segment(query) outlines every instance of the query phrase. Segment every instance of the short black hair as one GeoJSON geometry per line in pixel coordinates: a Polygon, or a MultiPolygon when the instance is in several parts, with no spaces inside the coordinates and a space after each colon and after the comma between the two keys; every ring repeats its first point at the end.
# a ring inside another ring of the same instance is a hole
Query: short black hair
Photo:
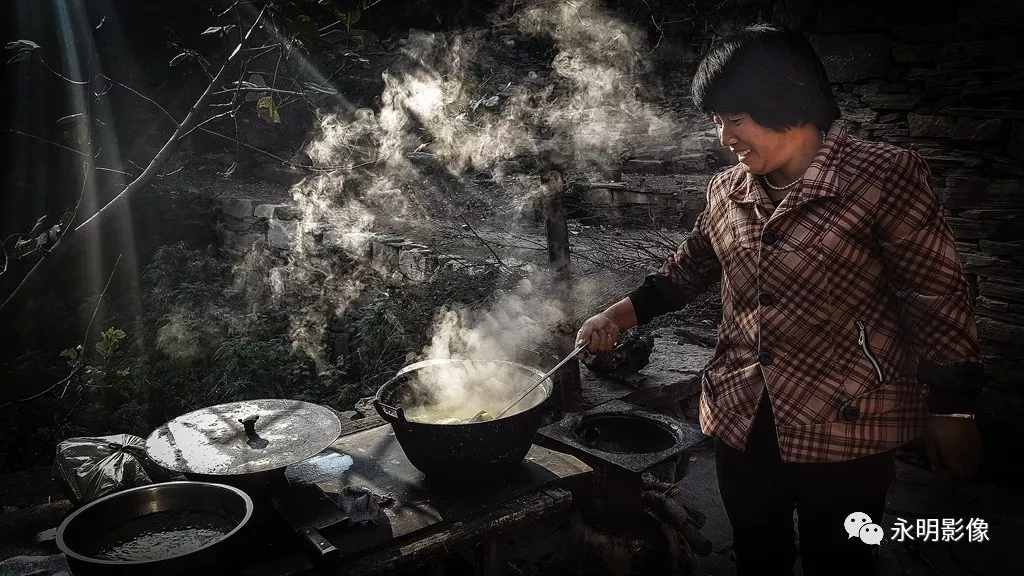
{"type": "Polygon", "coordinates": [[[731,114],[746,113],[759,124],[777,132],[811,123],[821,131],[827,131],[833,122],[840,118],[840,111],[823,65],[810,42],[800,34],[780,26],[759,24],[748,27],[713,46],[698,67],[692,83],[692,95],[695,106],[704,114],[731,114]]]}

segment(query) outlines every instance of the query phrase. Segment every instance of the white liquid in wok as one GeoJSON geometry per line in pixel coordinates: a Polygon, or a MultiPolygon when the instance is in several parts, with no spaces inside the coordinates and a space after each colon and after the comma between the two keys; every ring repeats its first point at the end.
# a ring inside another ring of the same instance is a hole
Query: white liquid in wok
{"type": "MultiPolygon", "coordinates": [[[[521,393],[530,387],[536,380],[532,375],[498,364],[490,366],[478,367],[468,370],[461,366],[422,370],[407,384],[414,393],[402,403],[406,418],[411,421],[438,424],[459,424],[468,423],[482,411],[486,412],[493,418],[521,393]]],[[[504,418],[528,409],[543,401],[547,390],[542,386],[511,408],[504,418]]]]}
{"type": "Polygon", "coordinates": [[[236,527],[235,522],[218,513],[186,510],[177,510],[150,514],[131,520],[105,535],[96,544],[97,552],[91,555],[96,559],[119,561],[149,561],[169,558],[193,552],[221,538],[236,527]]]}

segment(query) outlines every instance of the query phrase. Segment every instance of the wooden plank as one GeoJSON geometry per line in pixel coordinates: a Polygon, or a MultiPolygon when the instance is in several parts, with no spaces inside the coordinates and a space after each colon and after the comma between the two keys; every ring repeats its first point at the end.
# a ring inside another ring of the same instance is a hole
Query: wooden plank
{"type": "Polygon", "coordinates": [[[533,445],[521,465],[507,474],[466,485],[432,483],[408,461],[390,426],[381,426],[339,438],[331,447],[334,452],[352,458],[349,467],[335,477],[317,484],[328,494],[340,494],[345,486],[360,485],[380,495],[390,494],[394,502],[386,508],[387,521],[370,528],[338,526],[320,531],[339,551],[339,557],[346,558],[386,545],[392,540],[416,533],[434,525],[461,521],[478,515],[482,510],[544,487],[569,487],[581,477],[593,473],[591,468],[574,456],[533,445]]]}
{"type": "Polygon", "coordinates": [[[479,539],[481,534],[504,533],[526,526],[549,517],[570,506],[573,496],[567,491],[556,488],[545,488],[536,492],[522,496],[472,519],[461,522],[440,524],[404,538],[397,539],[385,547],[350,558],[335,566],[322,566],[313,570],[313,575],[347,575],[352,576],[371,575],[386,571],[419,565],[479,539]]]}
{"type": "Polygon", "coordinates": [[[507,548],[507,535],[503,532],[494,534],[486,534],[478,547],[478,556],[476,573],[481,576],[503,576],[505,571],[506,556],[507,548]]]}
{"type": "Polygon", "coordinates": [[[341,430],[339,437],[343,437],[349,435],[365,430],[379,426],[387,425],[387,423],[374,411],[363,418],[342,423],[341,430]]]}

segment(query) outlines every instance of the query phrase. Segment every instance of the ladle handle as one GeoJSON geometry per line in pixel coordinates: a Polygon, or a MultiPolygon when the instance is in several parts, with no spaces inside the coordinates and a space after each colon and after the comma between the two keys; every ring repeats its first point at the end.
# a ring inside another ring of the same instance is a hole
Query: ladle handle
{"type": "Polygon", "coordinates": [[[576,349],[564,358],[554,367],[545,374],[531,386],[518,396],[497,414],[493,418],[498,419],[504,416],[508,411],[531,393],[554,373],[569,361],[574,358],[588,346],[589,342],[579,343],[576,349]]]}

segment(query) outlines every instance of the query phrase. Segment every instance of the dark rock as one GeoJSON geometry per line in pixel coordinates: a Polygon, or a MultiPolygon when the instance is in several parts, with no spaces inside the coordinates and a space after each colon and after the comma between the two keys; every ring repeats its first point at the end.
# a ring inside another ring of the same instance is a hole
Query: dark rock
{"type": "Polygon", "coordinates": [[[874,130],[873,133],[875,138],[884,138],[896,136],[907,136],[910,134],[909,129],[903,128],[880,128],[874,130]]]}
{"type": "Polygon", "coordinates": [[[283,186],[290,187],[303,177],[303,173],[293,167],[276,162],[262,162],[253,168],[253,174],[260,177],[283,186]]]}
{"type": "Polygon", "coordinates": [[[889,69],[885,77],[889,82],[897,82],[901,80],[906,76],[907,70],[906,66],[900,65],[892,65],[889,69]]]}
{"type": "Polygon", "coordinates": [[[1000,209],[977,209],[964,211],[959,214],[959,217],[983,220],[1019,220],[1024,219],[1024,210],[1000,209]]]}
{"type": "Polygon", "coordinates": [[[895,62],[903,64],[930,64],[938,62],[942,60],[942,46],[924,46],[902,45],[895,45],[893,48],[893,57],[895,62]]]}
{"type": "Polygon", "coordinates": [[[222,215],[240,220],[253,217],[255,208],[259,204],[259,200],[247,199],[226,199],[222,205],[222,215]]]}
{"type": "Polygon", "coordinates": [[[267,240],[271,247],[282,249],[291,249],[295,247],[298,241],[299,235],[298,223],[293,221],[285,221],[274,219],[269,220],[269,229],[267,235],[267,240]]]}
{"type": "Polygon", "coordinates": [[[1024,258],[1024,240],[1017,240],[1005,242],[998,242],[987,240],[980,240],[978,243],[978,250],[984,253],[1001,256],[1006,256],[1014,258],[1024,258]]]}
{"type": "Polygon", "coordinates": [[[636,373],[647,365],[654,347],[654,339],[651,335],[640,334],[636,331],[630,331],[620,337],[615,348],[609,352],[595,354],[589,360],[584,358],[583,362],[593,373],[601,375],[613,375],[621,377],[625,377],[636,373]]]}
{"type": "Polygon", "coordinates": [[[881,85],[876,82],[868,82],[870,83],[856,85],[851,88],[852,93],[858,96],[862,96],[868,94],[876,94],[881,92],[881,85]]]}
{"type": "Polygon", "coordinates": [[[1024,326],[1003,322],[990,318],[979,316],[977,320],[979,335],[991,340],[1024,346],[1024,326]]]}
{"type": "Polygon", "coordinates": [[[975,239],[1012,240],[1024,237],[1024,222],[1018,221],[991,221],[973,220],[965,218],[947,218],[946,220],[953,232],[957,240],[975,239]]]}
{"type": "Polygon", "coordinates": [[[1015,39],[1009,40],[984,41],[949,44],[944,46],[941,53],[942,57],[941,61],[955,64],[962,67],[989,66],[995,63],[1011,63],[1020,61],[1024,56],[1024,44],[1015,39]]]}
{"type": "Polygon", "coordinates": [[[889,113],[882,115],[878,119],[879,124],[883,124],[895,122],[904,117],[903,113],[889,113]]]}
{"type": "Polygon", "coordinates": [[[950,107],[943,111],[951,116],[958,116],[978,118],[1024,118],[1024,110],[1004,109],[965,108],[965,107],[950,107]]]}
{"type": "Polygon", "coordinates": [[[657,175],[663,174],[665,170],[664,162],[657,160],[652,160],[632,159],[627,162],[624,171],[638,174],[657,175]]]}
{"type": "Polygon", "coordinates": [[[255,207],[254,212],[254,217],[258,219],[267,219],[273,217],[273,212],[277,205],[273,204],[260,204],[255,207]]]}
{"type": "Polygon", "coordinates": [[[365,417],[377,412],[373,406],[374,396],[370,396],[362,398],[356,402],[354,409],[365,417]]]}
{"type": "Polygon", "coordinates": [[[1024,285],[1001,282],[986,279],[982,279],[979,283],[979,294],[993,299],[1010,300],[1018,302],[1024,302],[1024,285]]]}
{"type": "Polygon", "coordinates": [[[943,116],[930,116],[913,113],[908,114],[909,132],[910,136],[915,137],[924,137],[949,138],[953,137],[956,125],[956,121],[951,118],[943,116]]]}
{"type": "Polygon", "coordinates": [[[870,95],[866,95],[862,98],[863,102],[871,108],[889,110],[912,110],[921,99],[921,95],[903,94],[874,94],[870,95]]]}
{"type": "Polygon", "coordinates": [[[946,184],[947,192],[947,202],[950,207],[989,209],[999,207],[1024,207],[1024,179],[994,179],[956,175],[952,175],[947,178],[946,184]]]}
{"type": "Polygon", "coordinates": [[[829,35],[817,34],[810,38],[828,74],[830,80],[835,83],[854,82],[865,79],[885,77],[889,70],[889,56],[891,52],[891,41],[888,35],[880,34],[855,34],[829,35]]]}
{"type": "Polygon", "coordinates": [[[846,120],[854,122],[867,123],[875,122],[878,116],[878,113],[868,108],[860,107],[849,107],[841,105],[840,106],[841,117],[846,120]]]}
{"type": "Polygon", "coordinates": [[[57,535],[57,528],[51,528],[46,530],[37,533],[34,537],[33,542],[38,545],[41,544],[51,544],[55,543],[57,535]]]}
{"type": "Polygon", "coordinates": [[[712,163],[718,156],[714,153],[695,153],[678,156],[669,164],[668,168],[671,172],[681,174],[703,173],[707,171],[712,163]]]}
{"type": "Polygon", "coordinates": [[[1024,265],[1005,258],[974,252],[965,252],[960,255],[965,271],[976,274],[984,278],[1000,281],[1008,281],[1013,282],[1024,281],[1024,265]]]}
{"type": "Polygon", "coordinates": [[[1017,324],[1024,325],[1024,304],[1007,302],[984,297],[980,297],[975,301],[976,310],[979,315],[984,316],[1006,322],[1017,324]]]}
{"type": "Polygon", "coordinates": [[[997,118],[989,119],[979,119],[957,118],[956,125],[953,134],[954,138],[966,140],[979,141],[990,141],[994,140],[998,137],[1003,121],[997,118]]]}
{"type": "Polygon", "coordinates": [[[1010,138],[1006,151],[1007,155],[1020,161],[1024,161],[1024,121],[1014,121],[1012,127],[1010,138]]]}
{"type": "Polygon", "coordinates": [[[274,208],[273,217],[279,220],[297,220],[301,218],[301,212],[297,207],[285,205],[279,205],[274,208]]]}
{"type": "Polygon", "coordinates": [[[892,29],[894,36],[901,41],[913,44],[930,44],[941,43],[952,40],[956,37],[957,29],[956,24],[939,24],[937,25],[915,26],[893,26],[892,29]]]}

